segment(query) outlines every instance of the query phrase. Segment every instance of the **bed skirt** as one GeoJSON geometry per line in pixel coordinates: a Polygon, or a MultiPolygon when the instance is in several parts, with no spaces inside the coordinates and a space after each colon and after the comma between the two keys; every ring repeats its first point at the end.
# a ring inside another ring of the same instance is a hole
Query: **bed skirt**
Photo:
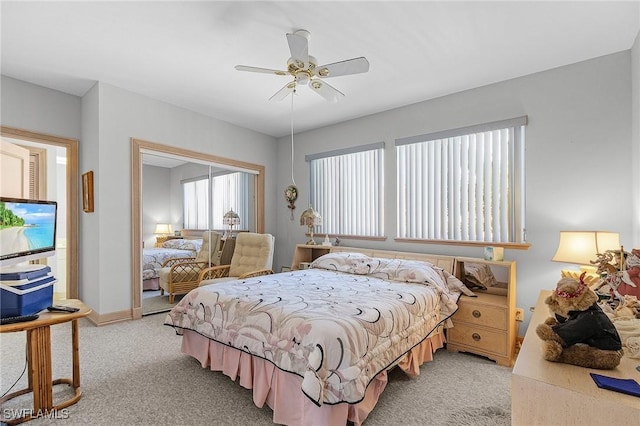
{"type": "Polygon", "coordinates": [[[148,279],[143,280],[143,291],[148,290],[160,290],[159,279],[158,277],[154,278],[148,279]]]}
{"type": "MultiPolygon", "coordinates": [[[[239,378],[239,384],[247,389],[252,389],[254,404],[261,409],[265,403],[273,410],[273,423],[292,426],[297,425],[346,425],[348,420],[359,426],[374,408],[387,383],[387,370],[378,374],[367,388],[365,398],[357,404],[343,404],[317,406],[301,392],[302,378],[294,374],[282,371],[266,360],[256,357],[234,348],[218,343],[190,330],[184,330],[182,345],[182,352],[191,356],[198,360],[204,368],[209,368],[213,371],[220,371],[235,381],[239,378]]],[[[397,365],[410,376],[418,376],[420,364],[433,360],[433,353],[444,346],[444,337],[441,327],[438,332],[433,334],[419,345],[415,347],[400,360],[397,365]]]]}

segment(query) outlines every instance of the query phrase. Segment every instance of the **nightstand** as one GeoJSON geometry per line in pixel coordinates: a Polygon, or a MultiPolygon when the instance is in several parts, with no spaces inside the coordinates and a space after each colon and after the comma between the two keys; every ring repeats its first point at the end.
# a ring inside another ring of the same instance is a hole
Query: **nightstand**
{"type": "Polygon", "coordinates": [[[473,289],[477,297],[461,296],[458,302],[459,309],[452,318],[454,327],[447,330],[447,350],[452,351],[468,352],[484,356],[495,361],[500,365],[512,366],[514,362],[517,333],[516,312],[516,264],[512,261],[485,261],[480,259],[456,258],[456,275],[464,282],[464,263],[486,264],[490,267],[497,279],[503,283],[502,288],[489,288],[485,291],[473,289]]]}
{"type": "Polygon", "coordinates": [[[175,239],[179,239],[184,238],[181,236],[168,235],[164,236],[160,236],[156,237],[156,242],[155,247],[160,248],[158,247],[162,247],[162,244],[168,240],[175,239]]]}
{"type": "Polygon", "coordinates": [[[298,244],[295,249],[295,250],[291,267],[292,270],[296,270],[300,269],[299,265],[303,262],[311,263],[317,258],[330,252],[332,247],[333,246],[314,245],[298,244]]]}

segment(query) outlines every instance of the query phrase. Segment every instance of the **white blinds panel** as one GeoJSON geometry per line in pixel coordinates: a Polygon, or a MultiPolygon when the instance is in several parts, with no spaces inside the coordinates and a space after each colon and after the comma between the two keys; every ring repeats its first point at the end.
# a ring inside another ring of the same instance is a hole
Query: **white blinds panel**
{"type": "MultiPolygon", "coordinates": [[[[501,193],[502,199],[511,200],[514,198],[509,194],[509,188],[513,187],[512,183],[512,178],[508,165],[512,163],[509,153],[509,141],[514,141],[512,129],[503,129],[501,139],[503,142],[501,145],[501,156],[503,160],[501,163],[501,174],[502,178],[501,183],[502,190],[501,193]]],[[[512,237],[511,232],[511,228],[509,225],[510,210],[512,207],[512,202],[500,203],[497,205],[503,205],[500,216],[500,241],[510,241],[512,237]]]]}
{"type": "Polygon", "coordinates": [[[429,212],[432,228],[429,234],[435,238],[442,238],[442,233],[441,231],[444,224],[442,212],[445,205],[443,198],[444,191],[442,189],[443,181],[442,177],[443,173],[442,167],[443,161],[442,153],[440,149],[436,149],[436,145],[427,144],[427,146],[430,150],[431,165],[430,170],[433,170],[432,175],[430,180],[431,184],[424,196],[428,198],[430,206],[429,212]],[[434,194],[434,198],[429,200],[428,194],[434,194]]]}
{"type": "Polygon", "coordinates": [[[513,205],[514,129],[497,129],[475,134],[458,136],[424,142],[397,144],[398,210],[398,236],[408,238],[443,239],[506,242],[513,241],[512,223],[514,219],[513,205]]]}
{"type": "Polygon", "coordinates": [[[310,160],[310,202],[312,206],[322,217],[322,225],[318,232],[347,235],[379,236],[381,232],[380,208],[381,198],[381,148],[367,151],[345,154],[331,157],[321,156],[310,160]]]}
{"type": "Polygon", "coordinates": [[[224,229],[223,215],[232,208],[239,214],[241,224],[248,225],[249,217],[249,201],[248,192],[249,174],[242,172],[229,173],[211,178],[211,188],[209,188],[209,178],[192,181],[184,181],[183,186],[183,211],[184,229],[209,229],[209,206],[211,206],[212,224],[213,229],[224,229]]]}
{"type": "Polygon", "coordinates": [[[468,226],[469,222],[470,210],[471,207],[469,201],[469,184],[470,186],[469,177],[469,136],[461,137],[460,152],[460,169],[459,167],[461,183],[460,184],[460,223],[459,227],[461,234],[461,238],[466,240],[470,239],[470,227],[468,226]]]}
{"type": "Polygon", "coordinates": [[[187,229],[207,229],[208,225],[208,219],[207,215],[208,211],[208,179],[189,182],[183,184],[183,209],[184,221],[183,226],[187,229]]]}

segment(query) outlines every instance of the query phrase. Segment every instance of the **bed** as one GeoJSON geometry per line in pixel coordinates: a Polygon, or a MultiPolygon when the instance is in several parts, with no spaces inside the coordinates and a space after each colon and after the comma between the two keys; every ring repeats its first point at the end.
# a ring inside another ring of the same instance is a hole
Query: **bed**
{"type": "Polygon", "coordinates": [[[159,271],[166,260],[172,258],[195,258],[202,245],[202,238],[198,239],[174,239],[168,240],[162,243],[161,247],[147,248],[143,248],[143,263],[142,268],[143,290],[159,290],[159,271]]]}
{"type": "Polygon", "coordinates": [[[453,274],[455,258],[443,256],[414,255],[398,252],[385,252],[386,257],[371,257],[371,252],[335,251],[315,259],[310,269],[202,286],[188,293],[167,315],[165,322],[182,336],[182,351],[198,360],[204,368],[222,372],[245,388],[253,389],[253,401],[260,408],[266,403],[273,411],[274,423],[290,425],[312,425],[361,424],[375,405],[387,382],[387,371],[396,366],[413,376],[419,374],[419,365],[432,359],[432,354],[444,344],[443,328],[451,326],[450,317],[457,309],[457,300],[462,293],[473,295],[453,274]]]}

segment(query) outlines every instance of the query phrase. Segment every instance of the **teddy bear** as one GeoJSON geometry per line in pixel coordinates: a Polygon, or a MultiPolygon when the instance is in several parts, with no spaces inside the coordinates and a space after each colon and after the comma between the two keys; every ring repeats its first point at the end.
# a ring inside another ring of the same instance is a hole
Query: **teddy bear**
{"type": "Polygon", "coordinates": [[[544,323],[538,325],[535,332],[544,342],[544,359],[550,361],[570,364],[595,369],[613,369],[619,364],[623,354],[620,336],[613,324],[597,304],[598,296],[584,282],[584,272],[579,279],[564,277],[557,284],[556,289],[544,300],[553,316],[546,319],[544,323]]]}

